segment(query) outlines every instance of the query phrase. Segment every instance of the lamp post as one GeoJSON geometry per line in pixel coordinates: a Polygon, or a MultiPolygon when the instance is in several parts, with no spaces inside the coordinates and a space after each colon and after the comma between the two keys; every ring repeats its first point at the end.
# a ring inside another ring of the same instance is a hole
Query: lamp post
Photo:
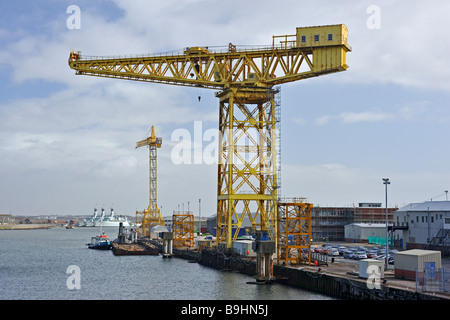
{"type": "Polygon", "coordinates": [[[388,268],[388,213],[387,194],[387,185],[390,184],[389,178],[383,178],[383,183],[385,186],[385,192],[386,210],[386,247],[385,266],[385,270],[389,269],[388,268]]]}

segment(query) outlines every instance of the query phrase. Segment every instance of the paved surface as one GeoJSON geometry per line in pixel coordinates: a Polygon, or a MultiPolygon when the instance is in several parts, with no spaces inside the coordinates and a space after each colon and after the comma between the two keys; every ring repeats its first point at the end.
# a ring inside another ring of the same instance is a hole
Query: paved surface
{"type": "MultiPolygon", "coordinates": [[[[319,267],[321,273],[343,277],[356,281],[366,282],[368,280],[359,277],[359,260],[344,259],[343,257],[334,257],[334,263],[331,262],[331,257],[328,257],[328,266],[321,266],[317,267],[311,266],[306,266],[298,267],[306,270],[317,271],[319,267]]],[[[389,269],[384,271],[385,281],[384,286],[393,287],[414,292],[416,291],[416,281],[412,280],[407,280],[395,278],[393,265],[389,265],[389,269]]],[[[450,269],[450,258],[442,258],[442,267],[450,269]]],[[[450,294],[438,293],[437,295],[450,299],[450,294]]]]}

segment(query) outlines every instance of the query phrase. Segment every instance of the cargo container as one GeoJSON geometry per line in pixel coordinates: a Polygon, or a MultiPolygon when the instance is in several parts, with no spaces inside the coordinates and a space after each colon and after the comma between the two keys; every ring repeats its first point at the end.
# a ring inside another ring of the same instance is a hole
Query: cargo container
{"type": "Polygon", "coordinates": [[[363,259],[359,261],[359,277],[368,279],[371,275],[375,274],[380,279],[384,279],[384,265],[385,265],[384,261],[380,260],[368,259],[363,259]]]}
{"type": "Polygon", "coordinates": [[[419,270],[424,271],[428,266],[432,266],[435,269],[441,268],[441,251],[427,250],[414,249],[411,250],[396,252],[394,256],[394,265],[395,269],[394,273],[397,278],[416,280],[416,271],[419,270]]]}
{"type": "Polygon", "coordinates": [[[256,254],[252,248],[252,242],[254,241],[248,240],[238,240],[233,242],[233,249],[238,253],[243,256],[249,256],[254,257],[257,255],[256,254]]]}

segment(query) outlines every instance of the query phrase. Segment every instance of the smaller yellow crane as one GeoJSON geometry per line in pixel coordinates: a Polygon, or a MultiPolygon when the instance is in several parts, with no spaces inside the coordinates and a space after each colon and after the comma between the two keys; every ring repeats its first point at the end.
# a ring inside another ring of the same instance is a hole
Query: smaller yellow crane
{"type": "Polygon", "coordinates": [[[154,126],[152,126],[151,135],[147,138],[136,143],[136,149],[140,147],[147,146],[149,147],[149,195],[149,208],[141,212],[136,211],[136,224],[141,224],[142,231],[142,235],[146,237],[150,236],[150,228],[155,225],[160,225],[164,226],[164,219],[163,219],[159,208],[157,204],[157,149],[162,147],[162,138],[156,136],[154,126]]]}

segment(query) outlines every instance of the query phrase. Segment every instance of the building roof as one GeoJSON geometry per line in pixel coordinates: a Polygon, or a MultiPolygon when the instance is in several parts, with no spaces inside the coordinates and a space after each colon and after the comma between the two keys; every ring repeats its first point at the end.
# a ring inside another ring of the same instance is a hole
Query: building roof
{"type": "Polygon", "coordinates": [[[357,227],[366,228],[386,228],[386,224],[384,223],[351,223],[353,224],[348,224],[350,225],[359,226],[357,227]]]}
{"type": "Polygon", "coordinates": [[[411,249],[413,250],[408,250],[394,253],[396,254],[403,255],[420,256],[434,254],[439,253],[440,255],[440,251],[429,250],[415,249],[411,249]]]}
{"type": "Polygon", "coordinates": [[[411,212],[418,211],[416,212],[433,211],[450,211],[450,201],[425,201],[427,202],[419,203],[411,203],[399,209],[397,212],[403,211],[406,212],[411,212]]]}

